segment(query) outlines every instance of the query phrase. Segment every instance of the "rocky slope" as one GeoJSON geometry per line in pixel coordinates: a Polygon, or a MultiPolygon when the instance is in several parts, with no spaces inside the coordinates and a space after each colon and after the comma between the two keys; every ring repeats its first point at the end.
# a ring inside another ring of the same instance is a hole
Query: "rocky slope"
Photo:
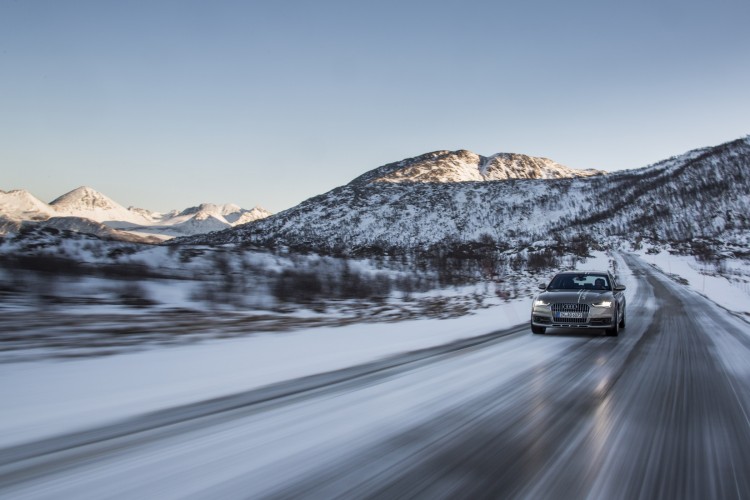
{"type": "MultiPolygon", "coordinates": [[[[445,251],[470,245],[488,245],[497,248],[519,248],[527,245],[552,246],[583,239],[596,243],[638,242],[644,240],[674,242],[722,238],[741,247],[750,229],[750,137],[713,147],[695,150],[645,168],[604,175],[591,175],[590,171],[572,178],[554,178],[539,165],[527,160],[525,168],[509,180],[488,180],[494,164],[468,152],[438,152],[387,165],[362,175],[349,184],[308,200],[295,207],[268,218],[230,230],[179,240],[184,243],[214,244],[233,243],[350,254],[415,251],[445,251]]],[[[504,172],[512,172],[513,162],[507,163],[504,172]]]]}
{"type": "Polygon", "coordinates": [[[358,184],[370,182],[388,182],[392,183],[415,182],[443,183],[519,179],[544,179],[586,177],[605,173],[597,170],[577,170],[566,167],[548,159],[510,153],[501,153],[486,157],[464,150],[457,151],[437,151],[383,166],[366,173],[354,180],[351,184],[358,184]]]}

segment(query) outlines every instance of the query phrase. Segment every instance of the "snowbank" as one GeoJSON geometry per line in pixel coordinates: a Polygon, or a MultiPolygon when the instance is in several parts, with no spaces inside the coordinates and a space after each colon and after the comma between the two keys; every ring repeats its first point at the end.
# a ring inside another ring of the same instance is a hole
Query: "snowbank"
{"type": "Polygon", "coordinates": [[[647,254],[643,252],[638,254],[644,261],[657,267],[672,277],[678,277],[692,289],[713,301],[721,306],[746,318],[750,317],[750,264],[745,264],[740,260],[731,258],[727,264],[729,271],[737,276],[737,280],[731,281],[723,276],[714,273],[710,267],[701,263],[694,256],[685,256],[673,255],[665,251],[656,254],[647,254]]]}
{"type": "Polygon", "coordinates": [[[454,319],[442,320],[419,320],[395,323],[366,324],[311,329],[287,333],[260,334],[248,337],[101,357],[70,360],[47,360],[0,365],[0,398],[3,402],[3,410],[0,414],[0,447],[101,425],[148,412],[235,393],[290,379],[343,368],[395,354],[437,345],[506,328],[524,322],[529,314],[530,300],[518,300],[454,319]]]}

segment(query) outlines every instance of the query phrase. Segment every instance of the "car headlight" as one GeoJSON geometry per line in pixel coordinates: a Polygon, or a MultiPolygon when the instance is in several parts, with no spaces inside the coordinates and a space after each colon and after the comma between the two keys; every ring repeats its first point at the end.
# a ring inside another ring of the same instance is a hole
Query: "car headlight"
{"type": "Polygon", "coordinates": [[[534,302],[534,306],[548,306],[549,304],[549,302],[547,302],[541,299],[536,299],[534,302]]]}
{"type": "Polygon", "coordinates": [[[612,306],[612,301],[606,300],[593,304],[594,307],[597,307],[608,308],[612,306]]]}

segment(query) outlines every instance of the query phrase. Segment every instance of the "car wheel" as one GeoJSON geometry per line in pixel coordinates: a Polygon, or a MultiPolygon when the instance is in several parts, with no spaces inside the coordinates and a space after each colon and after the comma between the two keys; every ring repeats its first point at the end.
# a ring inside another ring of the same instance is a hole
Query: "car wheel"
{"type": "Polygon", "coordinates": [[[531,329],[532,333],[537,334],[544,334],[547,328],[543,327],[536,326],[532,324],[531,327],[531,329]]]}
{"type": "Polygon", "coordinates": [[[605,334],[608,336],[618,336],[619,332],[620,325],[620,321],[617,321],[618,315],[618,311],[616,308],[614,319],[615,319],[614,326],[605,330],[605,334]]]}
{"type": "Polygon", "coordinates": [[[625,316],[625,311],[624,309],[622,315],[619,325],[620,328],[625,328],[626,321],[625,316]]]}

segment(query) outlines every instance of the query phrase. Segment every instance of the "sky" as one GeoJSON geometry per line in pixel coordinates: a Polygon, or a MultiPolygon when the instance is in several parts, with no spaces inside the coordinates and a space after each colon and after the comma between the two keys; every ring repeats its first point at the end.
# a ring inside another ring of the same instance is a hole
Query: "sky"
{"type": "Polygon", "coordinates": [[[343,184],[375,167],[431,151],[467,149],[483,155],[510,152],[546,157],[573,168],[613,170],[641,167],[694,148],[718,144],[750,134],[750,3],[746,0],[561,1],[557,0],[455,1],[277,1],[0,0],[0,190],[26,189],[46,202],[81,185],[91,186],[124,205],[166,211],[204,202],[262,206],[276,213],[343,184]]]}

